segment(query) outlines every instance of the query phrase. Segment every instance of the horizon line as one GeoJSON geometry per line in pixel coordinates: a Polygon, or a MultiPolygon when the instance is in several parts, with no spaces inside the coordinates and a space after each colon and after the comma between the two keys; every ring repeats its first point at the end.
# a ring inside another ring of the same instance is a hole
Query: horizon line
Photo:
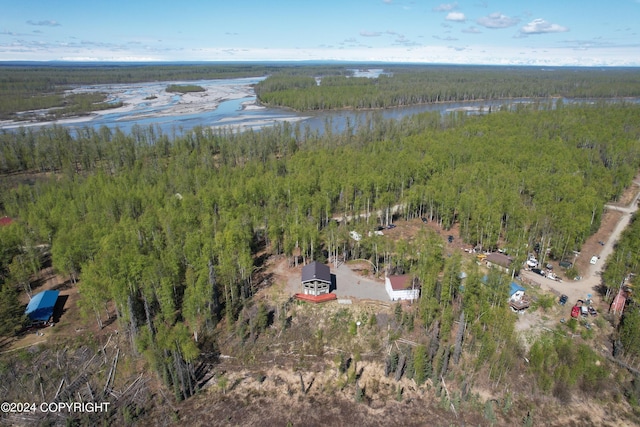
{"type": "Polygon", "coordinates": [[[504,63],[500,64],[494,63],[472,63],[438,62],[396,61],[375,60],[371,61],[361,60],[327,59],[303,59],[299,60],[285,59],[255,60],[125,60],[77,60],[73,59],[31,60],[0,60],[0,65],[16,65],[33,64],[38,65],[53,64],[76,65],[108,65],[112,64],[127,65],[194,64],[267,64],[271,63],[282,64],[295,64],[306,63],[325,64],[329,63],[344,64],[389,65],[451,66],[460,67],[511,67],[534,68],[640,68],[640,65],[628,65],[610,64],[588,65],[573,64],[565,65],[539,64],[504,63]]]}

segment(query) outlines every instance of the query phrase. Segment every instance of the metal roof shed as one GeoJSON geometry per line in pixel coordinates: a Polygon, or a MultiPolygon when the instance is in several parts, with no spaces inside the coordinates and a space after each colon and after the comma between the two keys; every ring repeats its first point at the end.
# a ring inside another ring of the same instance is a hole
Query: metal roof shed
{"type": "Polygon", "coordinates": [[[516,283],[515,282],[511,282],[510,287],[510,296],[512,296],[518,292],[519,291],[525,292],[524,291],[526,290],[524,288],[520,286],[516,283]]]}
{"type": "Polygon", "coordinates": [[[59,294],[59,290],[47,290],[39,293],[32,298],[28,304],[25,313],[31,321],[38,322],[38,321],[47,322],[52,317],[55,305],[59,294]]]}

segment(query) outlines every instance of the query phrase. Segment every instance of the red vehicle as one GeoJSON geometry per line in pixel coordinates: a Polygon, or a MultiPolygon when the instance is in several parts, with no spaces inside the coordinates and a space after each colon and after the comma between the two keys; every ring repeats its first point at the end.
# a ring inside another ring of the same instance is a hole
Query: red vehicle
{"type": "Polygon", "coordinates": [[[571,313],[571,317],[576,318],[578,318],[580,315],[581,309],[580,307],[576,305],[577,306],[573,306],[571,313]]]}

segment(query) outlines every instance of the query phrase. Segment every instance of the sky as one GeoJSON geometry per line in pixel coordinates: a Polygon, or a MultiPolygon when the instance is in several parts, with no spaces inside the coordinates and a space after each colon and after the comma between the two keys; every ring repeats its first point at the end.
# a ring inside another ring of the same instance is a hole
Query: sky
{"type": "Polygon", "coordinates": [[[451,2],[411,0],[28,0],[0,0],[0,61],[270,61],[337,60],[343,61],[556,66],[640,66],[640,0],[462,0],[451,2]]]}

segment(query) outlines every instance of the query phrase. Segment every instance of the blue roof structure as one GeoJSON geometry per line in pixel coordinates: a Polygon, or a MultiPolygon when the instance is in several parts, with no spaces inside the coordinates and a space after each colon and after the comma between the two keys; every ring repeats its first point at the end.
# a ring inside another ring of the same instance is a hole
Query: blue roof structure
{"type": "Polygon", "coordinates": [[[59,294],[59,290],[48,290],[36,294],[30,301],[27,306],[25,313],[32,321],[47,321],[51,318],[59,294]]]}
{"type": "Polygon", "coordinates": [[[510,294],[511,296],[517,292],[518,291],[525,291],[525,289],[514,282],[511,282],[510,287],[510,294]]]}

